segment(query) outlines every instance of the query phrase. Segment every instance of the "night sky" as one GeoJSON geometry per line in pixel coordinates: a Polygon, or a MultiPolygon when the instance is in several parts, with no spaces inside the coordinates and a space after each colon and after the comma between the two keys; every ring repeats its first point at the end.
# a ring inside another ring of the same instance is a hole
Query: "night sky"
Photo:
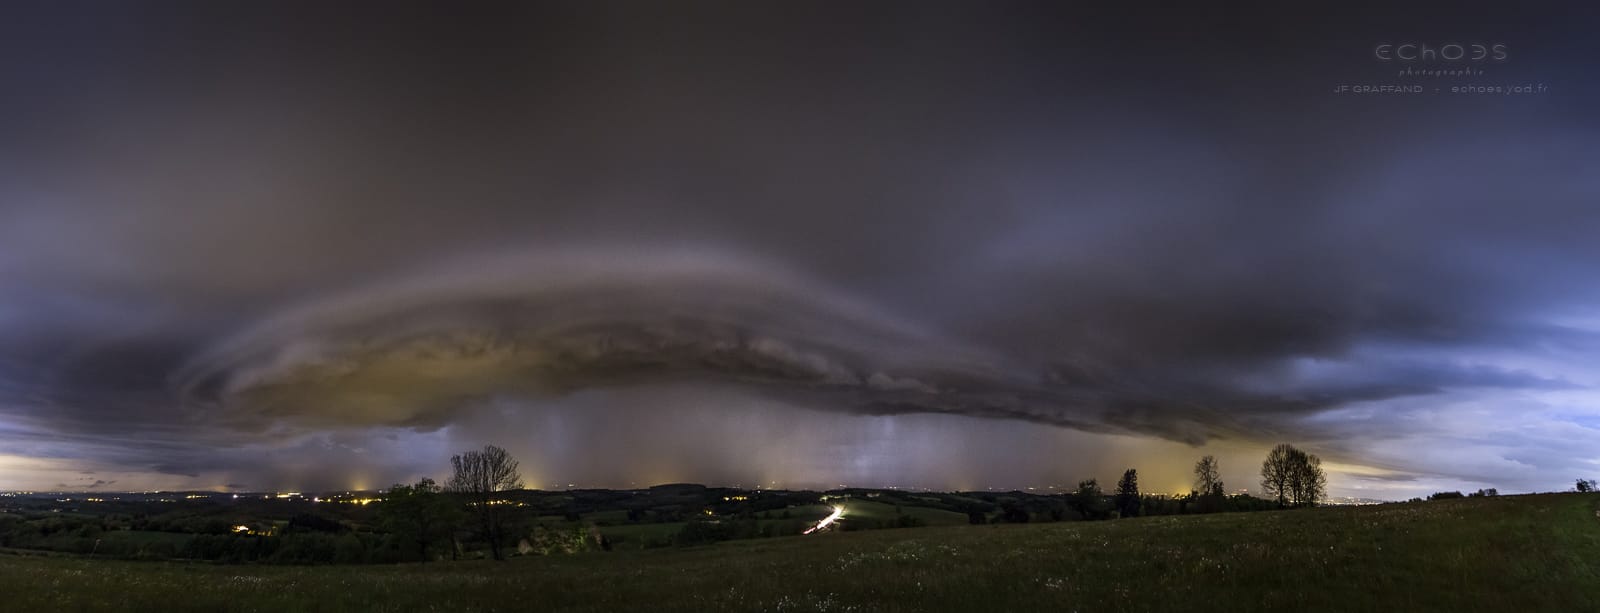
{"type": "Polygon", "coordinates": [[[1443,489],[1555,490],[1600,472],[1600,14],[1519,3],[1415,9],[1140,11],[1049,3],[571,2],[457,5],[44,2],[9,6],[0,20],[0,489],[347,489],[444,474],[451,454],[494,442],[520,458],[529,488],[626,487],[672,482],[808,487],[1048,488],[1138,468],[1147,491],[1187,491],[1195,459],[1217,454],[1229,489],[1255,488],[1266,448],[1287,441],[1324,457],[1332,494],[1399,499],[1443,489]],[[1380,60],[1376,46],[1505,45],[1501,60],[1380,60]],[[1530,94],[1449,93],[1455,85],[1526,85],[1530,94]],[[1409,93],[1339,91],[1339,86],[1422,85],[1409,93]],[[1404,68],[1481,71],[1463,76],[1396,76],[1404,68]]]}

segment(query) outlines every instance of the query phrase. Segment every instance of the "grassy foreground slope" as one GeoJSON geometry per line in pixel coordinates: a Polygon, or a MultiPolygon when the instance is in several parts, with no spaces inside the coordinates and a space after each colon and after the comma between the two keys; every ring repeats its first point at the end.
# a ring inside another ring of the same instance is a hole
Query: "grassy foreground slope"
{"type": "Polygon", "coordinates": [[[599,611],[1228,611],[1282,609],[1358,611],[1600,611],[1600,495],[1559,494],[1469,499],[1368,507],[1024,525],[970,526],[872,531],[738,542],[700,548],[520,559],[498,564],[483,562],[375,567],[270,567],[105,561],[76,558],[0,556],[0,610],[410,611],[523,610],[599,611]]]}

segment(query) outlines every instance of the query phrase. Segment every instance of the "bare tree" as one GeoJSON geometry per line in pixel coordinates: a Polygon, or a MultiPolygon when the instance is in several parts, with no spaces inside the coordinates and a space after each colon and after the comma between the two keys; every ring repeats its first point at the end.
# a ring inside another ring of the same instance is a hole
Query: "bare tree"
{"type": "Polygon", "coordinates": [[[1290,485],[1293,479],[1292,474],[1293,470],[1291,456],[1295,449],[1287,444],[1279,444],[1270,451],[1261,468],[1262,486],[1264,492],[1267,497],[1276,499],[1280,507],[1288,505],[1288,500],[1291,495],[1290,485]]]}
{"type": "Polygon", "coordinates": [[[507,528],[510,518],[507,501],[499,498],[499,493],[523,488],[517,462],[502,448],[488,444],[480,451],[471,451],[451,457],[453,472],[446,489],[463,496],[471,512],[477,519],[484,538],[488,541],[493,559],[503,560],[507,528]]]}
{"type": "Polygon", "coordinates": [[[1194,467],[1196,491],[1201,495],[1221,495],[1223,491],[1223,483],[1220,477],[1219,464],[1213,455],[1205,455],[1194,467]]]}
{"type": "Polygon", "coordinates": [[[1267,496],[1276,498],[1280,506],[1306,506],[1313,505],[1324,496],[1326,488],[1326,476],[1320,465],[1320,458],[1287,444],[1280,444],[1272,449],[1263,463],[1261,471],[1262,479],[1261,484],[1267,496]]]}
{"type": "Polygon", "coordinates": [[[1310,506],[1314,505],[1323,498],[1326,490],[1326,479],[1319,457],[1295,450],[1291,487],[1294,497],[1294,506],[1310,506]]]}

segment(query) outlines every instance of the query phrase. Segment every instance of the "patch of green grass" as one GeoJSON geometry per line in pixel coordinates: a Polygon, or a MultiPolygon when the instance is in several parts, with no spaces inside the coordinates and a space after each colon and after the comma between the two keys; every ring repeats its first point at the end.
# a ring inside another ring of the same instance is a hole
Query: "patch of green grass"
{"type": "Polygon", "coordinates": [[[966,514],[926,507],[902,506],[897,510],[895,505],[891,504],[861,499],[855,499],[842,502],[846,510],[843,521],[847,522],[852,519],[867,520],[877,522],[894,522],[898,514],[920,518],[930,526],[965,525],[969,523],[966,514]]]}
{"type": "Polygon", "coordinates": [[[792,506],[786,509],[792,518],[808,521],[814,521],[819,520],[831,514],[834,506],[837,502],[825,503],[801,505],[792,506]]]}
{"type": "Polygon", "coordinates": [[[0,589],[6,610],[337,611],[1072,611],[1233,611],[1248,610],[1427,611],[1600,611],[1600,495],[1562,494],[1481,498],[1380,506],[1023,525],[963,526],[839,533],[722,543],[715,546],[477,562],[351,567],[230,566],[63,558],[0,556],[0,589]]]}

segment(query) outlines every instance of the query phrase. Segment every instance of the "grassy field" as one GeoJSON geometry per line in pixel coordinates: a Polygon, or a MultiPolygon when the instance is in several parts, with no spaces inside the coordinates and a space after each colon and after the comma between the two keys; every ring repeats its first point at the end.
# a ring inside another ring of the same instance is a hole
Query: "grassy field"
{"type": "MultiPolygon", "coordinates": [[[[921,519],[929,526],[962,525],[968,524],[967,514],[925,507],[908,506],[899,508],[898,513],[921,519]]],[[[876,502],[858,500],[844,503],[850,510],[850,517],[892,522],[897,517],[897,510],[894,505],[876,502]]]]}
{"type": "Polygon", "coordinates": [[[1264,610],[1413,611],[1600,611],[1600,495],[1560,494],[1468,499],[1367,507],[1023,525],[959,526],[843,533],[735,542],[706,547],[444,564],[352,567],[223,566],[0,555],[0,610],[437,611],[1219,611],[1264,610]]]}
{"type": "Polygon", "coordinates": [[[670,523],[629,524],[601,527],[600,531],[607,537],[613,540],[619,549],[639,549],[650,543],[671,543],[674,537],[684,526],[684,522],[672,522],[670,523]]]}

